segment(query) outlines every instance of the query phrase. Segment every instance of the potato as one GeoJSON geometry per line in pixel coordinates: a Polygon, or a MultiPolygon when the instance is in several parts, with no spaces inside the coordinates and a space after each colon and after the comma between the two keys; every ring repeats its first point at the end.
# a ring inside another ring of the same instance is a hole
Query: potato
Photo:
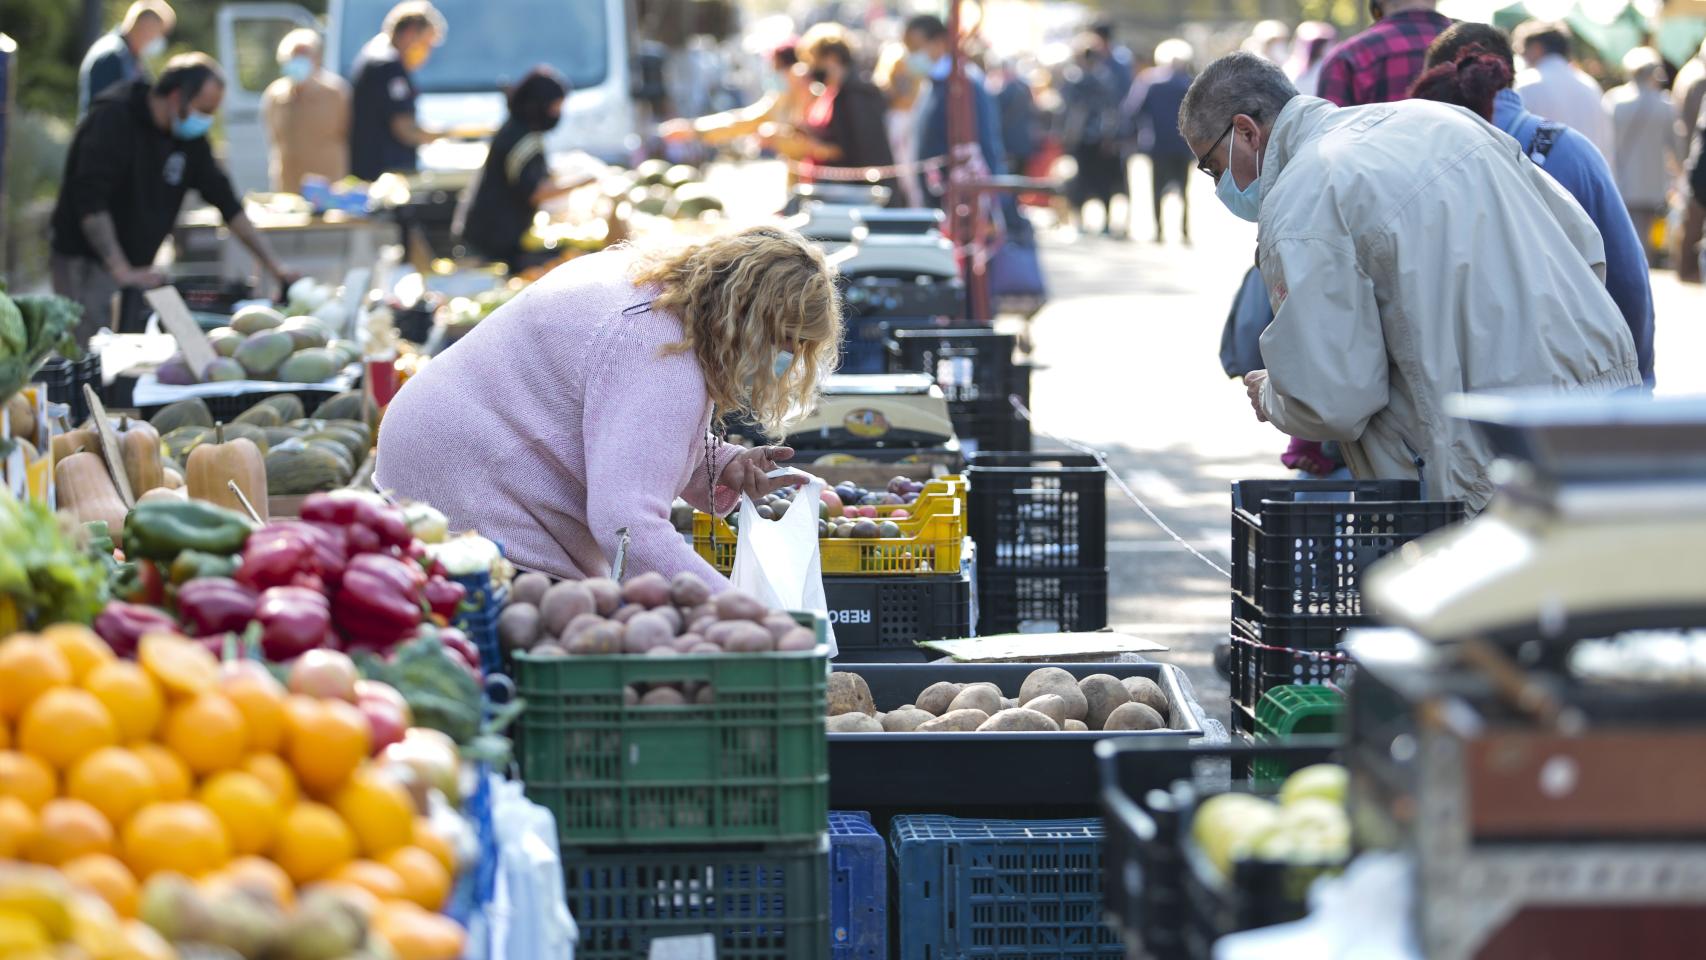
{"type": "Polygon", "coordinates": [[[874,702],[864,678],[855,673],[834,671],[828,677],[827,714],[833,716],[857,711],[871,717],[876,711],[874,702]]]}
{"type": "Polygon", "coordinates": [[[624,697],[624,705],[630,707],[637,706],[640,701],[640,696],[637,690],[633,686],[629,685],[624,687],[623,693],[624,697]]]}
{"type": "Polygon", "coordinates": [[[873,717],[860,712],[852,712],[832,716],[827,719],[827,730],[831,733],[884,733],[884,727],[873,717]]]}
{"type": "Polygon", "coordinates": [[[745,653],[767,652],[774,649],[775,641],[768,630],[763,625],[746,621],[733,621],[720,624],[730,628],[721,644],[727,651],[745,653]]]}
{"type": "Polygon", "coordinates": [[[881,722],[883,729],[888,732],[911,732],[921,725],[935,719],[932,715],[915,707],[904,707],[885,713],[881,722]]]}
{"type": "Polygon", "coordinates": [[[715,621],[704,625],[703,634],[706,641],[721,646],[726,646],[734,630],[735,624],[740,621],[715,621]]]}
{"type": "Polygon", "coordinates": [[[696,647],[707,642],[702,635],[694,633],[685,633],[671,641],[670,646],[679,653],[690,652],[696,647]]]}
{"type": "Polygon", "coordinates": [[[703,641],[696,644],[686,652],[693,654],[721,654],[725,652],[723,648],[715,644],[703,641]]]}
{"type": "Polygon", "coordinates": [[[1036,698],[1024,704],[1023,708],[1029,710],[1040,713],[1050,718],[1058,725],[1064,723],[1066,719],[1066,705],[1064,700],[1056,694],[1048,694],[1036,698]]]}
{"type": "Polygon", "coordinates": [[[690,608],[706,602],[711,598],[710,588],[695,573],[684,571],[675,576],[670,583],[670,601],[677,606],[690,608]]]}
{"type": "Polygon", "coordinates": [[[1150,730],[1166,728],[1166,723],[1160,714],[1145,704],[1128,702],[1115,709],[1108,717],[1102,729],[1111,731],[1118,730],[1150,730]]]}
{"type": "Polygon", "coordinates": [[[504,608],[499,617],[498,632],[502,648],[507,651],[529,650],[537,644],[540,638],[541,616],[538,608],[529,603],[511,603],[504,608]]]}
{"type": "Polygon", "coordinates": [[[1087,702],[1087,711],[1084,720],[1093,729],[1104,729],[1107,718],[1120,706],[1130,702],[1130,696],[1117,678],[1106,674],[1096,674],[1083,678],[1078,684],[1087,702]]]}
{"type": "Polygon", "coordinates": [[[624,649],[631,653],[641,653],[661,645],[666,646],[677,636],[667,620],[657,612],[648,612],[634,616],[627,622],[624,638],[624,649]]]}
{"type": "Polygon", "coordinates": [[[625,631],[621,625],[606,621],[579,632],[567,640],[567,649],[570,654],[581,655],[599,655],[619,653],[623,651],[625,631]]]}
{"type": "Polygon", "coordinates": [[[905,704],[896,709],[904,710],[917,709],[916,704],[905,704]]]}
{"type": "Polygon", "coordinates": [[[639,604],[649,609],[668,604],[670,600],[670,582],[660,573],[650,571],[631,578],[621,586],[621,600],[626,603],[639,604]]]}
{"type": "Polygon", "coordinates": [[[595,613],[579,614],[565,627],[559,636],[565,639],[583,631],[595,625],[606,622],[604,618],[595,613]]]}
{"type": "Polygon", "coordinates": [[[972,732],[989,719],[989,715],[984,711],[976,709],[951,710],[942,716],[919,725],[914,732],[928,733],[941,732],[972,732]]]}
{"type": "Polygon", "coordinates": [[[915,705],[920,709],[935,716],[940,716],[948,712],[949,705],[959,693],[962,685],[947,681],[940,681],[929,686],[918,695],[915,705]]]}
{"type": "Polygon", "coordinates": [[[537,607],[552,584],[548,577],[543,574],[535,572],[526,572],[515,577],[510,586],[510,604],[524,604],[537,607]]]}
{"type": "Polygon", "coordinates": [[[1145,704],[1162,716],[1168,716],[1170,709],[1165,693],[1156,682],[1146,677],[1135,676],[1123,678],[1121,682],[1130,696],[1132,702],[1145,704]]]}
{"type": "Polygon", "coordinates": [[[592,594],[578,582],[566,581],[550,587],[543,596],[540,607],[546,635],[561,636],[566,626],[579,615],[595,612],[596,605],[592,594]]]}
{"type": "Polygon", "coordinates": [[[1060,727],[1053,719],[1039,712],[1023,708],[1015,708],[1003,710],[991,717],[977,728],[978,731],[1017,731],[1040,732],[1058,732],[1060,727]]]}
{"type": "Polygon", "coordinates": [[[733,590],[715,596],[713,603],[717,616],[722,620],[746,620],[760,623],[769,611],[763,604],[749,595],[733,590]]]}
{"type": "Polygon", "coordinates": [[[646,612],[648,608],[639,604],[624,604],[609,618],[614,622],[625,624],[634,617],[646,612]]]}
{"type": "Polygon", "coordinates": [[[685,623],[683,616],[679,610],[671,606],[662,606],[649,611],[650,615],[661,618],[668,623],[672,636],[680,634],[683,630],[685,623]]]}
{"type": "Polygon", "coordinates": [[[1089,732],[1089,728],[1083,721],[1072,719],[1067,719],[1063,725],[1064,732],[1089,732]]]}
{"type": "Polygon", "coordinates": [[[681,655],[674,647],[666,644],[652,647],[644,651],[644,656],[655,657],[673,657],[681,655]]]}
{"type": "Polygon", "coordinates": [[[990,686],[982,684],[973,684],[963,688],[948,706],[948,713],[960,710],[971,709],[980,710],[990,717],[1002,709],[1002,698],[998,690],[990,686]]]}
{"type": "Polygon", "coordinates": [[[713,621],[717,620],[715,605],[709,602],[695,605],[691,610],[684,611],[685,622],[691,624],[701,620],[713,621]]]}
{"type": "Polygon", "coordinates": [[[639,707],[676,707],[688,705],[687,698],[678,690],[673,687],[664,686],[651,689],[639,699],[639,707]]]}
{"type": "Polygon", "coordinates": [[[815,633],[809,629],[797,626],[777,641],[776,646],[777,651],[811,651],[817,646],[817,639],[815,633]]]}
{"type": "Polygon", "coordinates": [[[1070,672],[1058,667],[1044,667],[1034,671],[1023,682],[1018,699],[1023,704],[1046,694],[1054,694],[1060,696],[1066,704],[1066,718],[1084,720],[1087,712],[1087,702],[1076,680],[1070,672]]]}
{"type": "Polygon", "coordinates": [[[715,695],[714,688],[707,684],[695,691],[693,700],[695,704],[704,705],[713,704],[715,701],[715,695]]]}
{"type": "Polygon", "coordinates": [[[593,595],[600,615],[608,617],[616,611],[621,604],[621,587],[614,580],[607,578],[592,578],[583,582],[583,586],[593,595]]]}
{"type": "Polygon", "coordinates": [[[1005,710],[1018,708],[1021,706],[1015,698],[1002,697],[1002,709],[1005,710]]]}
{"type": "Polygon", "coordinates": [[[567,649],[560,644],[553,641],[547,641],[539,644],[529,651],[532,655],[542,658],[561,658],[567,655],[567,649]]]}
{"type": "Polygon", "coordinates": [[[781,640],[786,634],[800,626],[790,615],[777,611],[768,612],[761,622],[777,641],[781,640]]]}

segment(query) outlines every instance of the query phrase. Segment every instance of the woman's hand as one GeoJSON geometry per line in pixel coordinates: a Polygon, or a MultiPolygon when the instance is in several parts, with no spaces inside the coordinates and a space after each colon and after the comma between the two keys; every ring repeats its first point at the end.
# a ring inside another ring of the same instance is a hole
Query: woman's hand
{"type": "Polygon", "coordinates": [[[755,501],[767,494],[786,486],[801,486],[807,481],[801,476],[791,475],[778,478],[768,478],[766,474],[776,469],[782,461],[791,460],[795,450],[785,446],[761,446],[744,450],[726,465],[718,481],[721,486],[743,493],[755,501]]]}

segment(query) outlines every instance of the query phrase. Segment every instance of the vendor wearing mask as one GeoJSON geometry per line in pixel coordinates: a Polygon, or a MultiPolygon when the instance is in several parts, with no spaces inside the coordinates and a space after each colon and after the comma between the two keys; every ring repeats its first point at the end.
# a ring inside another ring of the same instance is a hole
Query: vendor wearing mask
{"type": "Polygon", "coordinates": [[[392,8],[385,18],[383,30],[365,45],[352,65],[353,114],[349,137],[351,172],[360,179],[371,182],[386,172],[414,172],[418,167],[417,148],[439,138],[422,129],[415,119],[417,91],[412,74],[427,62],[433,48],[443,41],[447,28],[441,12],[424,0],[408,0],[392,8]]]}
{"type": "Polygon", "coordinates": [[[96,41],[86,53],[79,69],[78,98],[78,118],[86,114],[94,97],[115,83],[146,77],[143,60],[160,56],[166,49],[167,37],[175,27],[175,12],[164,0],[137,0],[129,6],[120,25],[96,41]]]}
{"type": "Polygon", "coordinates": [[[166,281],[150,264],[176,221],[185,193],[191,189],[219,210],[231,231],[282,286],[295,279],[275,258],[264,239],[247,217],[226,173],[217,163],[206,137],[225,93],[225,78],[217,63],[203,53],[190,53],[172,57],[156,82],[137,80],[115,85],[98,95],[76,130],[67,157],[61,191],[51,218],[51,265],[54,291],[81,303],[85,313],[76,333],[80,343],[112,320],[114,295],[123,287],[153,288],[166,281]]]}
{"type": "Polygon", "coordinates": [[[558,125],[569,90],[568,82],[548,66],[539,66],[527,74],[508,94],[509,116],[493,138],[484,165],[465,193],[452,228],[480,257],[507,264],[514,273],[544,261],[548,256],[523,252],[521,243],[542,204],[590,181],[587,177],[574,182],[554,179],[547,166],[545,134],[558,125]]]}
{"type": "Polygon", "coordinates": [[[281,40],[277,53],[281,76],[266,88],[261,99],[261,115],[269,138],[269,171],[273,190],[294,193],[300,192],[303,175],[314,175],[336,182],[349,174],[350,87],[342,78],[321,68],[322,46],[319,34],[307,28],[291,31],[281,40]]]}
{"type": "MultiPolygon", "coordinates": [[[[817,24],[805,34],[797,50],[817,93],[797,128],[782,131],[769,141],[783,155],[801,161],[800,179],[811,182],[819,168],[889,168],[894,163],[884,119],[889,105],[882,92],[855,71],[851,46],[845,30],[835,23],[817,24]]],[[[892,190],[896,187],[892,175],[877,181],[892,190]]]]}

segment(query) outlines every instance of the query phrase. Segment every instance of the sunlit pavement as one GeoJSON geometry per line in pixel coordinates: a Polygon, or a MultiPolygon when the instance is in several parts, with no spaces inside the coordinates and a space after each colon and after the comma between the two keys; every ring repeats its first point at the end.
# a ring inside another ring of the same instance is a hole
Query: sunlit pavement
{"type": "MultiPolygon", "coordinates": [[[[1168,246],[1152,244],[1146,172],[1139,161],[1136,239],[1120,240],[1056,229],[1042,231],[1043,258],[1053,298],[1031,325],[1038,370],[1032,383],[1035,428],[1102,449],[1126,483],[1166,524],[1224,569],[1230,564],[1229,483],[1235,479],[1286,476],[1277,458],[1287,440],[1253,418],[1241,384],[1224,376],[1217,357],[1221,330],[1237,285],[1254,258],[1255,226],[1236,220],[1217,203],[1207,178],[1192,178],[1193,247],[1177,245],[1176,201],[1169,198],[1166,215],[1168,246]]],[[[1229,612],[1228,579],[1174,543],[1111,483],[1109,503],[1110,622],[1114,627],[1170,646],[1161,658],[1185,668],[1210,714],[1225,719],[1227,684],[1212,670],[1212,645],[1225,634],[1229,612]]],[[[1657,317],[1660,392],[1706,392],[1706,294],[1700,286],[1681,286],[1668,271],[1653,278],[1657,317]]]]}

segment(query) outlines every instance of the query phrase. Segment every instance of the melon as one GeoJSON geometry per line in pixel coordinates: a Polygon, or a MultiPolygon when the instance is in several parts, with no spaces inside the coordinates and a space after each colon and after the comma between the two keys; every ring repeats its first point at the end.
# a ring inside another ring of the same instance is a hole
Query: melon
{"type": "Polygon", "coordinates": [[[288,334],[271,330],[266,330],[248,335],[233,356],[253,378],[268,378],[293,352],[293,340],[288,334]]]}
{"type": "Polygon", "coordinates": [[[247,335],[279,327],[284,321],[284,316],[274,309],[261,305],[252,305],[241,308],[233,315],[230,326],[236,332],[247,335]]]}
{"type": "Polygon", "coordinates": [[[293,353],[278,367],[277,376],[280,381],[292,383],[320,383],[334,376],[341,367],[341,355],[324,348],[310,348],[293,353]]]}
{"type": "Polygon", "coordinates": [[[299,351],[304,349],[322,347],[326,346],[331,336],[320,322],[311,317],[299,316],[289,318],[276,329],[291,337],[295,349],[299,351]]]}
{"type": "Polygon", "coordinates": [[[221,357],[232,357],[244,339],[244,335],[229,327],[220,327],[208,332],[207,337],[215,352],[221,357]]]}
{"type": "Polygon", "coordinates": [[[220,382],[240,380],[245,379],[248,375],[242,364],[232,357],[221,356],[216,358],[208,364],[203,373],[203,380],[211,382],[220,382]]]}

